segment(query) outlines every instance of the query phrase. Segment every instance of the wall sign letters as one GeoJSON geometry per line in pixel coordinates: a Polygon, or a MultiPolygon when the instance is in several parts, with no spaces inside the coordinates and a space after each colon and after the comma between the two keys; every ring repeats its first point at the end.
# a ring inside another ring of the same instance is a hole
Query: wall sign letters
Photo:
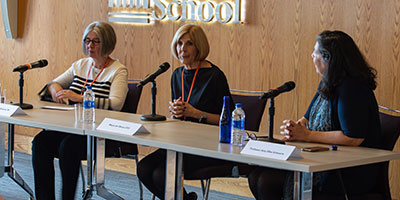
{"type": "Polygon", "coordinates": [[[167,20],[174,21],[187,21],[208,23],[211,22],[218,22],[224,24],[232,23],[237,24],[243,24],[244,9],[242,4],[246,0],[229,0],[218,2],[207,0],[174,0],[167,2],[163,0],[109,0],[108,7],[115,11],[108,13],[110,22],[137,23],[150,23],[154,21],[163,21],[167,20]]]}

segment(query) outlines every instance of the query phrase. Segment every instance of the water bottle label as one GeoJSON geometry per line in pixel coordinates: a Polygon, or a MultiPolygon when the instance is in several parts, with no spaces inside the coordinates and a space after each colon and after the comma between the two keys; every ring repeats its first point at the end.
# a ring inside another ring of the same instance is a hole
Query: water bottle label
{"type": "Polygon", "coordinates": [[[83,104],[83,108],[86,109],[94,108],[94,101],[84,101],[83,104]]]}
{"type": "Polygon", "coordinates": [[[232,120],[232,127],[238,129],[244,129],[244,120],[232,120]]]}

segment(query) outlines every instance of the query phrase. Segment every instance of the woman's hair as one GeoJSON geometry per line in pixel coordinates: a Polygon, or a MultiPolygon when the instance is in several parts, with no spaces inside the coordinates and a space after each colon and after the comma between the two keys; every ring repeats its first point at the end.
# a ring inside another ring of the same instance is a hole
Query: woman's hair
{"type": "Polygon", "coordinates": [[[113,28],[110,24],[103,22],[95,21],[88,25],[85,30],[82,37],[82,48],[84,55],[88,55],[87,51],[86,50],[85,40],[88,34],[92,31],[96,33],[100,40],[100,55],[103,56],[107,56],[111,54],[115,47],[116,43],[116,35],[113,28]]]}
{"type": "Polygon", "coordinates": [[[174,36],[174,37],[171,43],[171,52],[174,57],[179,60],[176,47],[178,42],[181,38],[181,37],[187,33],[188,33],[194,45],[197,50],[197,54],[195,58],[196,61],[200,61],[205,60],[209,53],[209,49],[210,49],[208,41],[206,35],[201,27],[197,25],[191,24],[186,24],[178,29],[174,36]]]}
{"type": "Polygon", "coordinates": [[[369,65],[351,37],[342,31],[324,31],[318,35],[316,39],[319,45],[319,50],[322,56],[323,61],[327,63],[327,68],[323,74],[319,90],[320,94],[327,98],[334,96],[335,88],[347,77],[352,77],[357,79],[367,85],[370,89],[374,90],[377,85],[375,80],[376,78],[376,70],[369,65]]]}

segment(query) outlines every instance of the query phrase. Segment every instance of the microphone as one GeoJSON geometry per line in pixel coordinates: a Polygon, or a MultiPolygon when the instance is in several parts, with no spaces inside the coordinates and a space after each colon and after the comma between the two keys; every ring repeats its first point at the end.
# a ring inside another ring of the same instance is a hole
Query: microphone
{"type": "Polygon", "coordinates": [[[272,89],[262,95],[259,99],[269,98],[273,98],[277,96],[281,93],[290,91],[295,88],[295,83],[292,81],[288,81],[290,82],[287,82],[281,86],[280,86],[277,88],[272,89]]]}
{"type": "Polygon", "coordinates": [[[138,85],[136,86],[138,87],[142,87],[147,84],[147,83],[152,81],[158,76],[166,71],[170,68],[170,64],[168,62],[164,62],[164,63],[160,65],[156,71],[148,75],[143,79],[145,80],[140,81],[138,85]]]}
{"type": "Polygon", "coordinates": [[[35,68],[40,68],[44,67],[48,65],[48,61],[45,59],[43,59],[32,63],[18,66],[13,69],[13,72],[25,72],[27,70],[35,68]]]}

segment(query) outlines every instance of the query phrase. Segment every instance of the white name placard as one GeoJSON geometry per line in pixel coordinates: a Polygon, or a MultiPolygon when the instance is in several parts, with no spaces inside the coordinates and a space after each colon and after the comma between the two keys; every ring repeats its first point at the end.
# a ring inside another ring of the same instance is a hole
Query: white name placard
{"type": "Polygon", "coordinates": [[[141,124],[130,122],[119,120],[109,118],[105,118],[102,122],[97,128],[96,130],[111,132],[127,135],[132,135],[140,133],[149,133],[149,131],[141,124]]]}
{"type": "Polygon", "coordinates": [[[26,115],[26,113],[18,106],[7,104],[0,103],[0,115],[5,116],[12,117],[10,116],[21,115],[26,115]]]}
{"type": "Polygon", "coordinates": [[[279,144],[261,141],[253,140],[249,140],[249,141],[246,145],[241,152],[241,154],[271,158],[281,160],[287,160],[290,158],[302,158],[301,154],[298,149],[294,146],[279,144]]]}

